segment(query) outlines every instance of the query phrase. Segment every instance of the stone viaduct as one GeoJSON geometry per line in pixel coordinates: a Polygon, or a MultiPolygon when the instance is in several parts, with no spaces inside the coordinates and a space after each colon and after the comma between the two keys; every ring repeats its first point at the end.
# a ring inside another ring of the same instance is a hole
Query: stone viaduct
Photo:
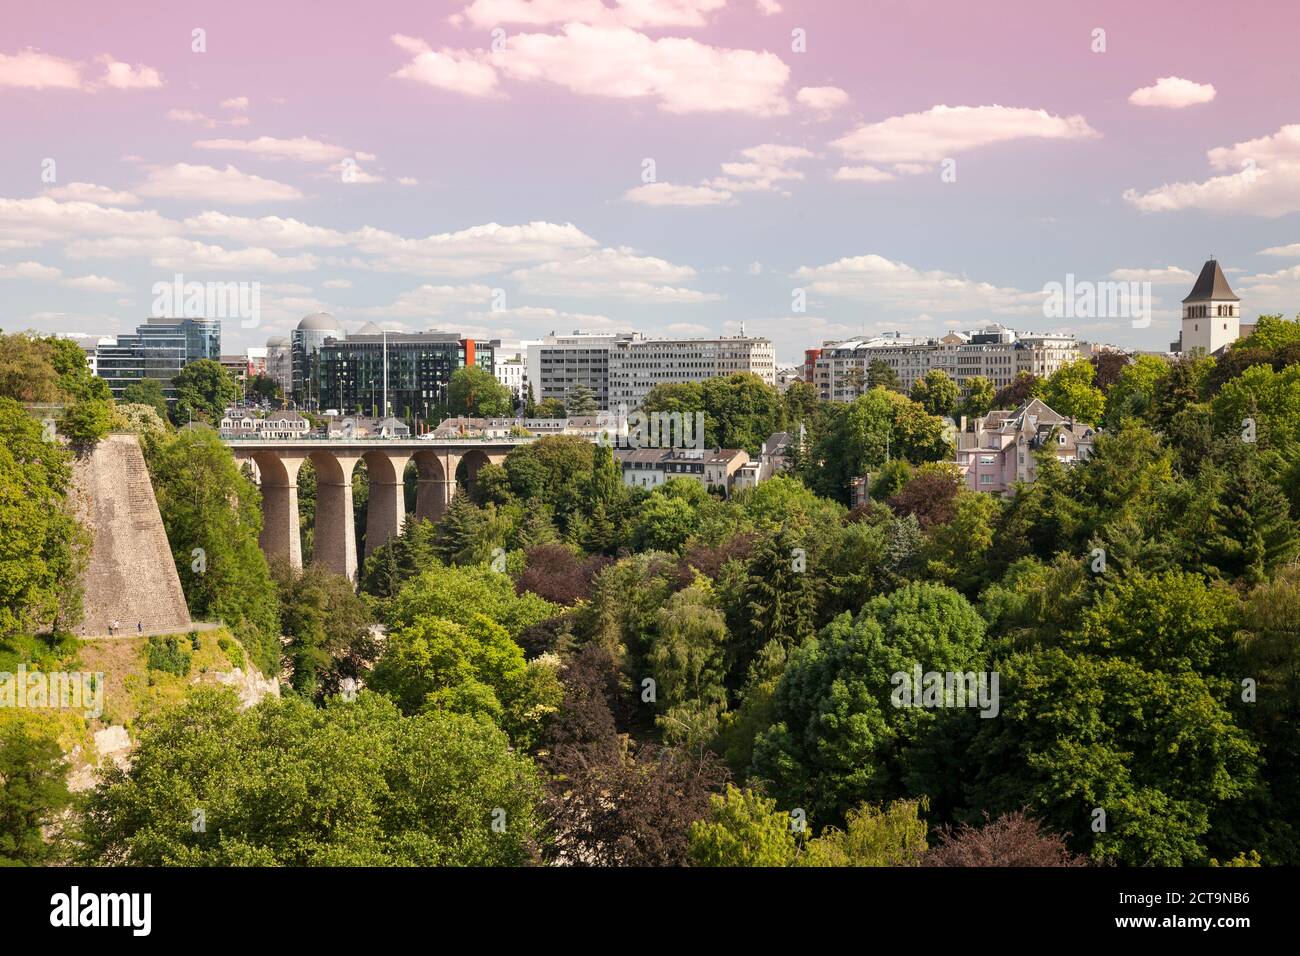
{"type": "Polygon", "coordinates": [[[365,542],[366,555],[402,531],[405,519],[404,475],[408,464],[414,461],[418,475],[415,516],[436,521],[443,515],[457,488],[458,471],[468,486],[485,463],[502,464],[511,448],[536,440],[531,437],[482,440],[452,439],[226,439],[238,463],[250,462],[262,492],[263,522],[260,543],[268,558],[286,558],[295,568],[302,565],[297,482],[301,466],[310,459],[316,472],[317,494],[313,542],[313,560],[354,580],[357,573],[357,555],[351,479],[358,463],[365,462],[369,481],[365,542]]]}

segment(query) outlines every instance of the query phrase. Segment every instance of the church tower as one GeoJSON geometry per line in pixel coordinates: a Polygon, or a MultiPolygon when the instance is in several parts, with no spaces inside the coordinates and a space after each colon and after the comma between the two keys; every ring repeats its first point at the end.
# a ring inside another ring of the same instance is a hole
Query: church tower
{"type": "Polygon", "coordinates": [[[1185,354],[1199,348],[1209,355],[1238,340],[1241,334],[1239,297],[1233,293],[1217,261],[1212,259],[1206,261],[1191,291],[1183,300],[1182,326],[1179,351],[1185,354]]]}

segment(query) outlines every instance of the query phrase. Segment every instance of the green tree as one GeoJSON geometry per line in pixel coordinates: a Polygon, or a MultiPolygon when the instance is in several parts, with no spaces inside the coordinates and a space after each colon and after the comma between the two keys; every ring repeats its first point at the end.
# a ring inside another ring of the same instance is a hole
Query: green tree
{"type": "Polygon", "coordinates": [[[793,865],[800,848],[791,825],[791,817],[777,810],[775,801],[753,791],[728,784],[724,793],[711,795],[709,817],[691,823],[689,859],[693,866],[733,867],[784,867],[793,865]]]}
{"type": "Polygon", "coordinates": [[[924,673],[961,673],[981,671],[985,625],[973,608],[955,591],[933,584],[912,584],[868,602],[855,620],[844,613],[813,639],[795,649],[773,697],[775,723],[757,739],[754,752],[754,773],[771,784],[770,792],[785,805],[808,808],[810,818],[828,824],[842,819],[847,810],[863,802],[885,799],[901,789],[898,753],[937,717],[935,709],[895,704],[900,675],[911,675],[918,665],[924,673]]]}
{"type": "Polygon", "coordinates": [[[992,382],[984,376],[974,376],[966,380],[963,398],[959,406],[961,414],[973,419],[986,415],[994,406],[996,395],[996,390],[992,382]]]}
{"type": "Polygon", "coordinates": [[[332,697],[321,709],[297,698],[269,699],[242,712],[231,691],[193,690],[187,700],[139,721],[130,770],[113,768],[91,796],[83,828],[85,862],[100,865],[195,866],[493,866],[526,864],[534,858],[542,827],[538,775],[527,757],[511,750],[507,736],[489,723],[459,714],[432,712],[406,717],[384,696],[364,691],[351,702],[332,697]],[[194,809],[204,810],[205,828],[192,827],[194,809]]]}
{"type": "Polygon", "coordinates": [[[1233,345],[1233,351],[1258,348],[1275,351],[1294,345],[1300,344],[1300,315],[1295,321],[1285,319],[1279,314],[1271,314],[1258,316],[1254,332],[1233,345]]]}
{"type": "Polygon", "coordinates": [[[467,624],[479,613],[505,628],[512,638],[517,638],[526,628],[560,614],[563,609],[529,592],[517,594],[512,580],[508,575],[491,570],[486,566],[444,567],[435,562],[405,584],[388,608],[388,623],[393,629],[411,626],[426,617],[442,618],[461,624],[467,624]]]}
{"type": "Polygon", "coordinates": [[[492,372],[478,366],[463,366],[452,373],[447,390],[447,404],[452,415],[488,418],[506,417],[513,413],[513,398],[508,387],[496,379],[492,372]]]}
{"type": "Polygon", "coordinates": [[[35,866],[50,863],[59,853],[60,820],[72,801],[67,785],[68,765],[52,725],[32,718],[0,719],[0,866],[35,866]],[[52,831],[56,839],[46,840],[45,830],[52,831]]]}
{"type": "Polygon", "coordinates": [[[224,415],[225,410],[240,398],[240,390],[233,378],[218,362],[208,359],[201,359],[186,365],[172,380],[176,393],[176,401],[172,412],[174,423],[178,425],[186,424],[193,420],[216,426],[224,415]]]}
{"type": "Polygon", "coordinates": [[[159,449],[150,464],[159,508],[191,613],[201,619],[221,619],[235,632],[263,674],[278,675],[280,668],[279,610],[275,586],[258,542],[262,519],[260,497],[256,487],[241,473],[230,452],[213,431],[205,428],[183,429],[159,449]]]}
{"type": "Polygon", "coordinates": [[[845,828],[828,827],[816,838],[808,843],[805,854],[798,861],[800,865],[826,867],[878,867],[915,865],[927,848],[927,825],[920,815],[927,807],[927,801],[923,798],[919,800],[901,800],[879,807],[868,804],[847,811],[845,828]]]}
{"type": "Polygon", "coordinates": [[[942,369],[932,369],[913,383],[910,396],[913,401],[918,403],[928,414],[938,416],[951,416],[956,409],[960,392],[957,385],[942,369]]]}
{"type": "Polygon", "coordinates": [[[300,694],[317,699],[339,693],[345,679],[361,680],[377,656],[378,645],[370,631],[370,614],[348,579],[316,564],[296,570],[281,562],[272,568],[278,591],[280,611],[280,632],[288,639],[283,652],[291,668],[291,684],[300,694]]]}
{"type": "Polygon", "coordinates": [[[565,411],[568,417],[578,417],[595,415],[599,409],[595,394],[589,386],[579,383],[566,393],[564,403],[565,411]]]}
{"type": "Polygon", "coordinates": [[[160,380],[152,378],[145,378],[138,382],[133,382],[124,388],[121,400],[121,404],[139,404],[151,406],[163,420],[168,418],[168,406],[165,394],[160,380]]]}
{"type": "Polygon", "coordinates": [[[896,371],[883,359],[874,359],[869,364],[866,385],[870,388],[881,387],[897,391],[900,387],[900,382],[896,371]]]}
{"type": "Polygon", "coordinates": [[[1093,383],[1097,371],[1092,363],[1084,358],[1072,362],[1065,363],[1044,382],[1041,397],[1048,406],[1061,415],[1074,418],[1081,422],[1095,424],[1101,422],[1106,406],[1106,396],[1093,383]]]}
{"type": "Polygon", "coordinates": [[[1163,358],[1147,355],[1139,355],[1121,371],[1118,379],[1106,395],[1105,423],[1108,428],[1118,428],[1129,418],[1148,419],[1153,411],[1158,385],[1169,374],[1170,366],[1163,358]]]}
{"type": "Polygon", "coordinates": [[[89,539],[73,516],[68,496],[72,480],[69,455],[58,443],[45,441],[42,425],[12,399],[0,398],[0,636],[28,629],[67,628],[76,623],[81,611],[79,577],[89,552],[89,539]]]}
{"type": "Polygon", "coordinates": [[[719,715],[726,705],[725,679],[725,648],[728,636],[724,615],[717,607],[709,579],[697,573],[696,581],[671,597],[659,613],[657,633],[646,658],[657,685],[657,698],[661,711],[659,722],[667,739],[694,743],[707,742],[716,732],[719,715]]]}

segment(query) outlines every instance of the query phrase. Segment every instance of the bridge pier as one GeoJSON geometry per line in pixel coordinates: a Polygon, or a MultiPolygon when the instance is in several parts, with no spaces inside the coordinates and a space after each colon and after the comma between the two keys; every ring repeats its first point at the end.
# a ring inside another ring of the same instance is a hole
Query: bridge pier
{"type": "Polygon", "coordinates": [[[441,520],[458,488],[457,473],[463,470],[466,483],[471,485],[485,463],[501,464],[511,448],[524,442],[516,439],[489,444],[476,442],[449,446],[418,440],[406,442],[309,438],[300,440],[230,441],[237,461],[254,463],[262,496],[263,524],[258,543],[269,559],[287,561],[294,569],[302,567],[302,555],[297,484],[302,463],[311,460],[316,471],[317,495],[312,561],[355,581],[358,569],[352,479],[358,461],[366,461],[369,489],[365,535],[365,557],[403,531],[406,518],[404,487],[405,467],[414,460],[419,472],[415,516],[432,521],[441,520]]]}

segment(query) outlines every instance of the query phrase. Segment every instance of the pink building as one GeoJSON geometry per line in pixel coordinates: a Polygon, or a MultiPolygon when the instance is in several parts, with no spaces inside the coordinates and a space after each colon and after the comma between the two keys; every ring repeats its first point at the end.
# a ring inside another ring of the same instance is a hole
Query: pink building
{"type": "Polygon", "coordinates": [[[1037,465],[1035,453],[1049,448],[1063,464],[1087,459],[1091,452],[1096,432],[1093,427],[1058,414],[1038,399],[1032,399],[1013,411],[992,411],[968,428],[964,419],[957,437],[957,462],[969,489],[1013,495],[1016,482],[1031,484],[1036,478],[1037,465]]]}

